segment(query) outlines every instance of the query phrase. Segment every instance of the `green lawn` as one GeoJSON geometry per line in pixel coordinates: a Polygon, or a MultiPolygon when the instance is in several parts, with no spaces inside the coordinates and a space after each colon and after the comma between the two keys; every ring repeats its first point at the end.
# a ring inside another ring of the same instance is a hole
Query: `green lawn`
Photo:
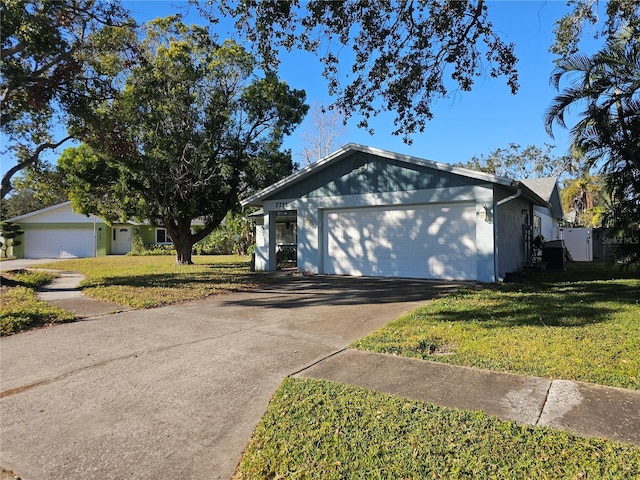
{"type": "MultiPolygon", "coordinates": [[[[44,263],[36,267],[40,268],[75,271],[87,276],[80,286],[84,294],[105,301],[113,302],[133,308],[148,308],[204,298],[208,296],[251,288],[269,281],[269,276],[252,274],[249,270],[249,257],[235,256],[196,256],[194,265],[174,266],[175,256],[115,256],[67,260],[48,264],[44,263]]],[[[0,294],[0,335],[8,335],[36,327],[74,320],[73,314],[38,300],[34,289],[54,278],[52,274],[30,270],[18,272],[3,272],[0,294]]]]}
{"type": "MultiPolygon", "coordinates": [[[[438,407],[357,388],[322,381],[287,379],[276,393],[243,458],[236,478],[572,478],[627,479],[640,477],[640,448],[607,441],[585,439],[551,429],[522,426],[478,413],[438,407]]],[[[470,288],[433,302],[356,343],[355,347],[433,360],[550,377],[582,380],[637,389],[640,369],[640,282],[637,271],[622,271],[599,265],[570,264],[566,273],[549,273],[519,284],[470,288]]],[[[269,276],[250,274],[246,257],[196,257],[197,265],[174,267],[172,257],[130,257],[126,256],[64,261],[47,266],[51,268],[78,271],[88,277],[82,285],[85,293],[137,309],[205,297],[212,294],[250,288],[269,280],[269,276]]],[[[38,302],[32,289],[47,279],[46,275],[20,273],[9,282],[3,272],[2,307],[9,304],[23,312],[44,310],[47,305],[38,302]]]]}
{"type": "Polygon", "coordinates": [[[449,363],[538,376],[576,380],[640,390],[640,281],[637,271],[620,271],[619,267],[611,268],[606,265],[570,264],[566,273],[551,273],[520,284],[506,284],[497,288],[467,289],[429,304],[354,343],[355,348],[449,363]]]}
{"type": "Polygon", "coordinates": [[[236,474],[235,479],[362,479],[455,479],[459,478],[534,479],[634,479],[640,478],[640,448],[603,440],[587,439],[548,428],[524,426],[490,417],[482,413],[445,408],[330,382],[305,379],[287,379],[274,396],[245,453],[236,474]]]}
{"type": "Polygon", "coordinates": [[[8,335],[32,328],[71,321],[76,317],[72,314],[38,299],[34,290],[55,278],[53,274],[46,272],[23,271],[2,272],[0,292],[0,336],[8,335]]]}
{"type": "Polygon", "coordinates": [[[250,257],[230,255],[228,256],[194,256],[194,265],[175,266],[175,256],[114,256],[71,260],[41,265],[45,268],[76,271],[86,276],[81,285],[83,293],[101,300],[113,302],[133,308],[148,308],[205,298],[207,296],[252,288],[268,280],[265,276],[250,274],[250,257]]]}
{"type": "MultiPolygon", "coordinates": [[[[640,479],[640,448],[604,440],[587,439],[549,428],[524,426],[474,412],[445,408],[344,385],[308,379],[286,379],[273,398],[244,455],[235,478],[327,478],[331,479],[366,478],[456,479],[460,478],[535,479],[640,479]]],[[[457,364],[639,389],[640,357],[640,283],[637,270],[624,271],[604,265],[570,264],[566,272],[548,273],[527,279],[525,283],[467,289],[435,301],[352,345],[359,348],[457,364]]]]}

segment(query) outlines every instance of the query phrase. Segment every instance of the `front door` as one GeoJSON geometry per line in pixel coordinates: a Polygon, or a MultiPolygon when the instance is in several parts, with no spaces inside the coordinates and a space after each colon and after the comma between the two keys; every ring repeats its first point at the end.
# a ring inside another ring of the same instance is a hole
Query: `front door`
{"type": "Polygon", "coordinates": [[[113,228],[112,245],[112,254],[125,254],[130,252],[131,248],[131,232],[130,227],[119,226],[113,228]]]}

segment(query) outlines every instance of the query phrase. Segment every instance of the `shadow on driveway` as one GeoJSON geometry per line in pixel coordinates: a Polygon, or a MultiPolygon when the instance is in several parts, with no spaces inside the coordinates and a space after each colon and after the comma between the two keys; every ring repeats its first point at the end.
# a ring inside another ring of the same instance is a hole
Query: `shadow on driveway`
{"type": "Polygon", "coordinates": [[[288,272],[273,274],[274,278],[272,283],[250,290],[258,295],[247,298],[230,298],[220,303],[227,305],[285,309],[327,305],[365,305],[395,303],[408,303],[426,301],[461,288],[472,288],[476,286],[476,282],[450,282],[426,280],[387,278],[373,278],[315,275],[300,275],[288,272]]]}

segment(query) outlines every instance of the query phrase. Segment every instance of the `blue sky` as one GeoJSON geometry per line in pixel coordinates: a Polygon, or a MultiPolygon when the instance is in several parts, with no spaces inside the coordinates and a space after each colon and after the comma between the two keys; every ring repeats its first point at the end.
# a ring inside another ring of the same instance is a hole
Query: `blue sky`
{"type": "MultiPolygon", "coordinates": [[[[553,40],[554,22],[568,10],[564,1],[488,1],[489,15],[496,31],[507,41],[515,44],[518,63],[520,90],[515,96],[511,94],[504,78],[479,77],[471,92],[460,92],[449,98],[440,99],[433,105],[434,119],[428,123],[424,133],[413,135],[413,145],[404,144],[401,137],[392,136],[394,115],[388,113],[377,117],[371,124],[375,131],[374,136],[356,128],[356,120],[351,120],[340,140],[340,145],[352,142],[446,163],[463,162],[514,142],[523,146],[549,144],[557,146],[553,154],[562,155],[568,151],[568,136],[566,131],[558,127],[554,128],[555,140],[546,133],[543,122],[545,112],[558,92],[549,85],[549,77],[553,69],[553,55],[547,52],[553,40]]],[[[325,105],[331,103],[324,79],[321,75],[322,67],[313,55],[300,53],[284,59],[280,75],[292,88],[303,89],[307,92],[307,103],[325,105]]],[[[144,0],[129,0],[122,2],[140,22],[180,11],[185,2],[144,0]]],[[[294,152],[294,160],[300,162],[303,147],[302,132],[309,131],[311,122],[308,118],[284,144],[294,152]]],[[[595,41],[585,41],[583,53],[590,53],[596,50],[595,41]]],[[[187,21],[198,21],[198,17],[190,16],[187,21]]],[[[9,167],[3,164],[3,173],[9,167]]]]}

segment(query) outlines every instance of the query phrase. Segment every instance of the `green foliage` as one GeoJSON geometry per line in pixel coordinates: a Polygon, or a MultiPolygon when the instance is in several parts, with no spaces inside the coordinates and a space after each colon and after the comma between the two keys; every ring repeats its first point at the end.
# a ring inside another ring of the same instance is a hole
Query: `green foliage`
{"type": "Polygon", "coordinates": [[[137,245],[136,248],[131,250],[127,255],[136,256],[160,256],[175,255],[175,250],[172,246],[168,245],[151,245],[147,246],[143,244],[141,245],[137,245]]]}
{"type": "Polygon", "coordinates": [[[49,272],[21,271],[11,271],[2,273],[0,292],[0,335],[5,336],[35,327],[73,320],[75,315],[39,300],[34,290],[50,281],[55,277],[49,272]]]}
{"type": "Polygon", "coordinates": [[[62,174],[68,187],[69,197],[78,212],[95,214],[109,223],[125,222],[131,217],[138,202],[130,196],[126,184],[122,179],[125,171],[117,165],[110,164],[105,155],[83,143],[82,145],[64,150],[58,160],[58,169],[62,174]]]}
{"type": "MultiPolygon", "coordinates": [[[[552,84],[561,91],[547,111],[545,120],[547,131],[551,134],[555,123],[566,129],[565,114],[579,105],[585,108],[579,112],[579,119],[571,130],[572,147],[584,155],[584,171],[594,168],[600,170],[605,183],[605,190],[611,198],[611,204],[604,219],[605,223],[630,236],[640,229],[640,129],[640,32],[628,26],[611,37],[604,48],[590,56],[577,54],[560,61],[551,78],[552,84]],[[561,89],[561,82],[567,80],[571,82],[561,89]]],[[[626,245],[630,261],[640,261],[640,245],[626,245]]]]}
{"type": "Polygon", "coordinates": [[[111,86],[102,73],[94,68],[91,61],[100,56],[103,51],[114,48],[115,43],[99,42],[100,34],[108,26],[130,22],[121,6],[114,2],[98,0],[65,0],[51,1],[29,0],[2,0],[2,24],[1,35],[2,61],[0,65],[0,125],[9,145],[2,155],[9,153],[18,163],[5,172],[2,180],[1,199],[12,190],[11,179],[16,173],[28,166],[37,164],[42,151],[52,150],[73,138],[78,138],[76,134],[56,135],[58,124],[66,125],[67,114],[82,115],[86,113],[86,103],[88,99],[107,96],[111,86]]]}
{"type": "Polygon", "coordinates": [[[196,245],[199,254],[227,255],[232,254],[244,255],[248,254],[251,246],[254,242],[254,224],[248,219],[248,214],[251,213],[252,208],[244,208],[238,212],[229,212],[222,223],[209,235],[201,242],[201,245],[196,245]]]}
{"type": "Polygon", "coordinates": [[[365,389],[319,380],[289,378],[285,380],[272,399],[266,413],[255,432],[236,472],[235,479],[271,478],[297,479],[301,478],[344,479],[378,478],[447,479],[472,478],[587,478],[630,479],[640,475],[640,448],[598,439],[585,439],[565,432],[502,421],[479,412],[458,410],[392,396],[365,389]]]}
{"type": "Polygon", "coordinates": [[[3,221],[5,222],[0,222],[0,237],[4,238],[1,244],[2,257],[7,257],[7,253],[9,248],[20,245],[22,242],[16,239],[25,233],[24,232],[21,227],[17,224],[7,221],[3,221]]]}
{"type": "Polygon", "coordinates": [[[507,148],[499,148],[491,152],[487,156],[473,157],[469,162],[454,164],[457,166],[518,180],[522,180],[531,178],[560,177],[575,171],[574,159],[569,156],[556,157],[552,154],[553,146],[546,144],[542,147],[531,145],[524,148],[512,142],[507,148]]]}
{"type": "Polygon", "coordinates": [[[604,217],[611,205],[611,201],[604,191],[604,184],[603,179],[599,176],[592,176],[587,173],[583,173],[579,178],[565,180],[564,185],[560,193],[564,214],[569,214],[572,218],[570,222],[573,227],[599,227],[604,226],[604,217]]]}
{"type": "Polygon", "coordinates": [[[358,348],[460,365],[465,365],[537,376],[570,379],[640,390],[640,282],[637,271],[621,271],[619,267],[596,264],[570,264],[566,273],[550,274],[523,284],[506,284],[497,289],[463,290],[456,294],[436,301],[386,326],[354,344],[358,348]]]}
{"type": "Polygon", "coordinates": [[[555,41],[550,50],[554,54],[558,55],[561,61],[578,52],[580,43],[585,33],[585,26],[588,26],[586,34],[590,37],[609,39],[615,36],[623,28],[629,28],[637,36],[640,31],[640,6],[636,0],[570,0],[566,3],[572,7],[570,11],[556,22],[555,41]]]}
{"type": "Polygon", "coordinates": [[[13,178],[13,189],[10,195],[4,198],[2,202],[3,210],[3,218],[10,218],[35,211],[67,201],[68,197],[65,187],[65,182],[62,173],[50,165],[43,163],[37,163],[26,168],[13,178]]]}
{"type": "Polygon", "coordinates": [[[492,28],[484,1],[470,2],[441,2],[432,0],[420,2],[389,2],[384,0],[327,2],[236,2],[228,0],[206,4],[193,0],[194,4],[213,22],[217,22],[221,14],[233,17],[237,28],[260,55],[267,69],[277,68],[279,50],[298,48],[317,54],[324,65],[324,72],[330,95],[337,97],[334,107],[347,117],[359,116],[359,127],[369,129],[369,119],[383,111],[395,111],[396,134],[402,134],[408,143],[412,134],[423,131],[426,123],[432,116],[431,105],[433,101],[448,94],[452,81],[455,89],[470,91],[476,78],[486,73],[493,77],[504,76],[512,92],[516,93],[518,86],[514,46],[503,41],[492,28]],[[345,83],[345,49],[349,49],[347,70],[352,73],[345,83]]]}
{"type": "Polygon", "coordinates": [[[79,125],[89,133],[82,139],[94,149],[63,163],[71,184],[71,197],[75,207],[84,213],[93,213],[107,219],[132,217],[165,227],[175,246],[177,263],[191,263],[192,246],[218,226],[227,213],[238,208],[240,198],[281,178],[292,171],[291,153],[281,151],[282,141],[301,121],[308,108],[304,103],[305,92],[290,88],[269,72],[259,78],[255,60],[243,47],[231,41],[216,44],[203,27],[184,25],[177,16],[151,21],[144,29],[145,36],[136,44],[135,59],[120,73],[125,83],[115,99],[95,105],[92,121],[80,118],[79,125]],[[190,230],[191,221],[196,218],[202,219],[206,226],[193,234],[190,230]]]}
{"type": "Polygon", "coordinates": [[[129,253],[131,255],[142,255],[146,250],[139,228],[134,228],[132,233],[131,240],[131,249],[129,253]]]}

